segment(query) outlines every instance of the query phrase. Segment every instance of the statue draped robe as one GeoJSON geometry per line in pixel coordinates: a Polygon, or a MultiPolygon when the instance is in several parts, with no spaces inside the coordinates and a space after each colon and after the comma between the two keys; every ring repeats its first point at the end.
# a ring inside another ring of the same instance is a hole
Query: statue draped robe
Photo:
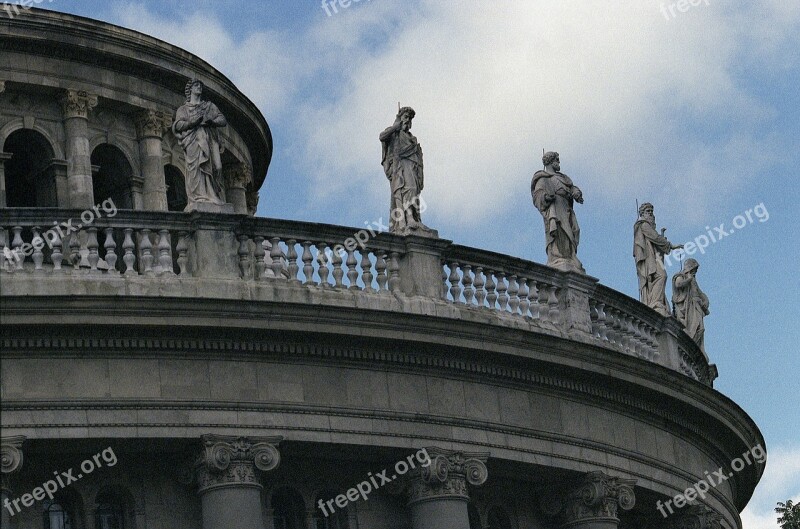
{"type": "Polygon", "coordinates": [[[534,204],[543,216],[546,238],[546,251],[548,258],[548,265],[563,270],[586,273],[576,255],[580,237],[580,230],[573,207],[573,193],[577,188],[568,176],[559,172],[552,174],[542,170],[536,172],[532,180],[531,189],[534,204]],[[554,199],[550,203],[545,199],[548,194],[554,195],[554,199]]]}
{"type": "Polygon", "coordinates": [[[659,234],[652,223],[641,218],[634,225],[634,244],[633,251],[639,283],[640,301],[665,316],[670,314],[665,294],[667,275],[663,260],[664,256],[672,250],[671,244],[664,236],[659,234]]]}
{"type": "Polygon", "coordinates": [[[220,205],[224,204],[222,187],[219,181],[222,168],[221,157],[221,145],[217,128],[227,125],[226,119],[216,106],[209,101],[203,101],[197,104],[186,103],[177,110],[173,131],[185,152],[187,173],[186,177],[187,211],[193,210],[196,203],[205,202],[220,205]],[[190,127],[191,122],[200,114],[209,124],[190,127]]]}
{"type": "Polygon", "coordinates": [[[410,132],[398,130],[393,126],[386,129],[379,137],[382,144],[382,163],[386,175],[390,182],[391,193],[390,216],[391,233],[398,232],[411,225],[421,223],[419,207],[420,203],[419,196],[424,186],[422,149],[417,140],[410,132]],[[401,218],[395,211],[404,212],[401,218]]]}
{"type": "Polygon", "coordinates": [[[686,333],[704,350],[704,316],[709,314],[709,300],[699,287],[695,277],[691,276],[686,270],[680,272],[673,277],[673,291],[672,295],[674,315],[684,325],[686,333]]]}

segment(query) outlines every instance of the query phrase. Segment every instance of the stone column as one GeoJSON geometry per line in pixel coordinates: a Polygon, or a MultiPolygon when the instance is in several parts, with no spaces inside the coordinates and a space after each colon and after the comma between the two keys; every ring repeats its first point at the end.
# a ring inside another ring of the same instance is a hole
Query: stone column
{"type": "Polygon", "coordinates": [[[552,492],[542,498],[542,507],[547,515],[558,517],[559,525],[562,529],[617,529],[619,524],[618,509],[631,510],[635,504],[634,486],[637,480],[624,479],[611,477],[600,471],[586,473],[577,481],[569,485],[560,492],[552,492]]]}
{"type": "Polygon", "coordinates": [[[165,175],[162,154],[162,139],[164,132],[170,128],[170,119],[162,112],[151,110],[145,110],[138,113],[135,118],[139,148],[140,162],[143,181],[143,209],[153,211],[168,211],[167,202],[165,175]]]}
{"type": "Polygon", "coordinates": [[[91,156],[88,134],[88,112],[98,104],[98,97],[85,91],[71,90],[66,90],[60,98],[63,114],[66,143],[67,169],[67,176],[69,188],[70,206],[74,208],[89,209],[94,205],[92,181],[91,156]]]}
{"type": "Polygon", "coordinates": [[[423,467],[412,477],[408,487],[409,504],[413,529],[469,529],[468,503],[469,497],[467,485],[480,486],[487,480],[488,474],[485,462],[488,458],[488,453],[472,453],[456,452],[434,448],[427,448],[432,463],[427,467],[423,467]]]}
{"type": "Polygon", "coordinates": [[[226,166],[223,172],[226,189],[226,200],[233,205],[235,214],[248,214],[248,207],[246,193],[246,188],[252,181],[252,170],[248,164],[244,163],[237,163],[226,166]]]}
{"type": "Polygon", "coordinates": [[[277,437],[261,438],[250,438],[230,436],[204,435],[202,439],[204,447],[196,468],[202,507],[203,529],[264,529],[263,510],[261,497],[262,487],[259,478],[260,473],[275,469],[280,464],[280,456],[277,446],[281,439],[277,437]]]}
{"type": "Polygon", "coordinates": [[[11,159],[12,153],[0,152],[0,207],[7,207],[7,196],[5,176],[5,162],[11,159]]]}
{"type": "Polygon", "coordinates": [[[11,512],[5,504],[6,499],[14,499],[14,495],[12,489],[12,476],[21,469],[23,462],[22,444],[25,440],[25,436],[17,436],[13,437],[3,437],[0,441],[0,456],[2,460],[2,464],[0,478],[0,498],[2,514],[0,517],[1,526],[3,529],[16,527],[13,521],[12,512],[16,515],[14,506],[11,506],[11,512]]]}

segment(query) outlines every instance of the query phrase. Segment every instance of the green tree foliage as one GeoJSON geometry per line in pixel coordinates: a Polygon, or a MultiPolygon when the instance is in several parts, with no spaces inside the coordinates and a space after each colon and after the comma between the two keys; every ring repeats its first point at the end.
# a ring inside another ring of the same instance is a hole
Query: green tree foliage
{"type": "Polygon", "coordinates": [[[781,515],[777,521],[780,525],[782,529],[800,529],[800,503],[794,505],[792,501],[788,499],[786,503],[778,502],[778,507],[775,508],[775,512],[781,515]]]}

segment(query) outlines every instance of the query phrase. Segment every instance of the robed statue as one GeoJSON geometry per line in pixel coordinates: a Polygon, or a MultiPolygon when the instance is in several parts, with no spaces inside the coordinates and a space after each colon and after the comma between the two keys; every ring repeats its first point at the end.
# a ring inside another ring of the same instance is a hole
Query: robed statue
{"type": "Polygon", "coordinates": [[[641,302],[652,308],[664,316],[669,316],[670,313],[666,298],[666,288],[667,274],[664,263],[664,256],[675,249],[683,248],[683,245],[673,245],[664,235],[666,228],[662,228],[661,233],[657,231],[653,205],[649,203],[643,203],[638,210],[639,217],[634,226],[634,239],[633,254],[635,261],[639,286],[639,298],[641,302]]]}
{"type": "Polygon", "coordinates": [[[563,271],[571,271],[586,274],[582,264],[577,257],[577,253],[580,237],[580,230],[573,207],[575,202],[582,204],[584,202],[582,192],[567,175],[560,172],[560,161],[558,152],[548,152],[543,155],[544,170],[537,171],[533,176],[531,187],[533,203],[543,217],[546,241],[547,265],[563,271]]]}
{"type": "Polygon", "coordinates": [[[221,154],[223,150],[220,140],[218,129],[227,125],[226,119],[215,104],[203,98],[204,85],[201,80],[193,79],[187,83],[185,88],[186,102],[177,110],[172,129],[185,153],[186,169],[185,181],[187,200],[185,211],[191,211],[199,208],[208,211],[223,211],[225,204],[222,182],[222,167],[221,154]]]}
{"type": "Polygon", "coordinates": [[[386,176],[390,183],[391,196],[390,207],[390,233],[436,236],[435,230],[431,230],[421,222],[421,203],[420,194],[424,186],[423,163],[422,149],[416,138],[410,131],[415,112],[411,107],[401,107],[398,112],[394,123],[379,135],[379,139],[382,144],[382,164],[386,176]]]}
{"type": "Polygon", "coordinates": [[[686,333],[704,350],[704,317],[709,314],[709,300],[699,287],[696,278],[696,274],[700,264],[694,259],[685,260],[682,271],[674,276],[672,281],[673,287],[672,292],[673,312],[675,317],[684,325],[686,333]]]}

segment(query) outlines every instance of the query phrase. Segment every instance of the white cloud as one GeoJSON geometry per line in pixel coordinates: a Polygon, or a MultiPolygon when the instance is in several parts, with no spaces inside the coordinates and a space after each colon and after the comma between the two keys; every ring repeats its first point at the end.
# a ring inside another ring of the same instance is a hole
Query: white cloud
{"type": "Polygon", "coordinates": [[[743,529],[779,529],[777,522],[778,515],[773,511],[778,502],[784,502],[790,498],[794,502],[800,502],[800,446],[779,446],[774,448],[769,448],[766,470],[750,502],[741,515],[743,525],[743,529]]]}

